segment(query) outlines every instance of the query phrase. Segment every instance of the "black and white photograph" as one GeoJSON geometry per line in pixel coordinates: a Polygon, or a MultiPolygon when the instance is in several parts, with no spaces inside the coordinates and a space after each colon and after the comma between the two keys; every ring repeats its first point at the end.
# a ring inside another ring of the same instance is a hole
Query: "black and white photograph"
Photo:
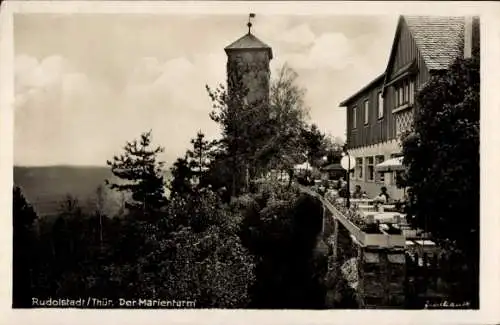
{"type": "Polygon", "coordinates": [[[16,309],[155,309],[346,310],[369,309],[400,310],[479,310],[483,303],[480,287],[482,265],[481,224],[480,132],[484,21],[480,14],[441,13],[336,14],[331,11],[313,14],[292,14],[246,4],[228,13],[208,12],[17,12],[12,15],[13,100],[12,105],[12,272],[11,308],[16,309]]]}

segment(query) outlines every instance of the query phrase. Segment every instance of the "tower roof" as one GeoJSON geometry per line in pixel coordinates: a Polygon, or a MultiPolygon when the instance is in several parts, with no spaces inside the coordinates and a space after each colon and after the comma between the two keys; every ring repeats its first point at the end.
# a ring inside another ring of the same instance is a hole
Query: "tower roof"
{"type": "Polygon", "coordinates": [[[272,51],[271,47],[266,44],[252,34],[252,33],[248,33],[231,44],[224,48],[226,52],[234,50],[256,50],[260,49],[269,51],[270,59],[272,59],[272,51]]]}

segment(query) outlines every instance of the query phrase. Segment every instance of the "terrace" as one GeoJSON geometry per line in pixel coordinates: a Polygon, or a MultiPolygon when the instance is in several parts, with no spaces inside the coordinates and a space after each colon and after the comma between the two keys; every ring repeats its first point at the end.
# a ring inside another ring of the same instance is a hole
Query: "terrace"
{"type": "MultiPolygon", "coordinates": [[[[351,200],[352,205],[349,209],[345,207],[342,200],[335,199],[333,200],[325,198],[319,194],[306,187],[299,185],[299,188],[304,192],[319,199],[327,210],[332,214],[333,218],[339,221],[349,232],[354,240],[362,246],[367,247],[367,246],[383,248],[398,247],[405,247],[406,240],[402,230],[404,225],[404,217],[401,213],[386,211],[376,211],[370,200],[351,200]]],[[[394,206],[385,206],[382,208],[390,208],[394,209],[394,206]]]]}

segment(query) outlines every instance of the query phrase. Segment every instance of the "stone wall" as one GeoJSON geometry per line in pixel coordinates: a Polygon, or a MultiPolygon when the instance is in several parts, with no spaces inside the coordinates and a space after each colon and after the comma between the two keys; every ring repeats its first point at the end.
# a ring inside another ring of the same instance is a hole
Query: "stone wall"
{"type": "Polygon", "coordinates": [[[338,222],[334,220],[327,211],[324,235],[329,249],[328,260],[328,270],[325,279],[326,294],[325,297],[325,304],[327,308],[358,308],[357,285],[358,281],[357,264],[357,253],[356,246],[353,242],[348,231],[338,222]]]}
{"type": "Polygon", "coordinates": [[[362,247],[358,247],[358,255],[357,260],[359,284],[358,285],[358,294],[361,308],[379,307],[402,308],[405,306],[405,290],[406,268],[404,250],[400,249],[382,249],[362,247]]]}
{"type": "MultiPolygon", "coordinates": [[[[247,99],[248,103],[254,103],[260,101],[267,102],[269,98],[270,74],[269,62],[270,62],[269,52],[264,50],[249,50],[247,51],[235,51],[228,55],[227,68],[227,74],[229,78],[241,79],[248,90],[247,99]]],[[[230,88],[233,83],[229,82],[229,92],[234,91],[235,90],[230,88]]]]}
{"type": "Polygon", "coordinates": [[[406,260],[404,249],[396,248],[388,248],[382,249],[374,247],[363,247],[353,240],[346,228],[332,218],[328,211],[323,226],[323,240],[327,243],[328,251],[328,269],[325,279],[326,294],[325,299],[326,308],[403,308],[405,303],[406,260]]]}

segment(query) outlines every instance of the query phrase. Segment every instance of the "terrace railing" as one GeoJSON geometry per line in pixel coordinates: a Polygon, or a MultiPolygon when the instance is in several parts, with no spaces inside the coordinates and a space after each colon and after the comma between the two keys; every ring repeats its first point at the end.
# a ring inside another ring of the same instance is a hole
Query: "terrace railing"
{"type": "Polygon", "coordinates": [[[314,197],[318,199],[322,203],[323,207],[329,211],[332,217],[340,222],[349,232],[354,240],[362,246],[366,247],[369,246],[375,246],[380,248],[401,247],[405,247],[405,236],[398,234],[389,234],[381,229],[378,233],[367,232],[363,230],[363,226],[352,221],[356,219],[349,216],[349,210],[343,212],[319,194],[304,186],[297,185],[302,192],[314,197]]]}

